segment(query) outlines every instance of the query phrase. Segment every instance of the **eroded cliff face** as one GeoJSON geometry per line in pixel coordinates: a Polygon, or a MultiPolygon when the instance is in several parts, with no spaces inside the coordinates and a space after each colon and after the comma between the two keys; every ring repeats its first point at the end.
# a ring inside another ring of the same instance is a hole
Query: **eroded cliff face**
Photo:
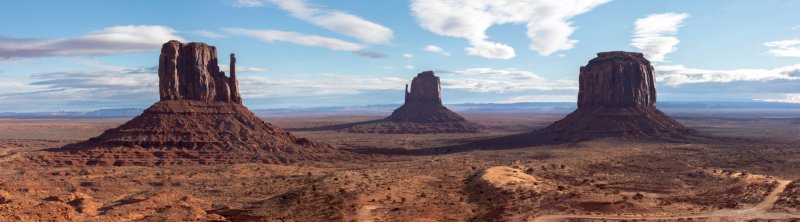
{"type": "Polygon", "coordinates": [[[684,138],[696,132],[685,127],[656,108],[656,92],[654,76],[654,69],[641,53],[617,51],[598,53],[596,58],[590,60],[586,66],[581,67],[579,80],[578,109],[543,130],[542,138],[560,140],[582,140],[601,137],[658,138],[684,138]]]}
{"type": "Polygon", "coordinates": [[[412,80],[410,92],[408,89],[408,85],[406,86],[405,103],[403,104],[417,104],[442,105],[441,92],[441,85],[439,77],[436,77],[432,71],[427,71],[420,73],[412,80]]]}
{"type": "Polygon", "coordinates": [[[588,64],[580,68],[578,106],[581,107],[596,106],[613,107],[635,107],[648,109],[656,106],[656,93],[654,75],[654,69],[648,60],[644,58],[642,53],[617,51],[598,53],[596,58],[590,60],[588,64]]]}
{"type": "Polygon", "coordinates": [[[190,100],[231,102],[241,104],[241,98],[238,91],[238,84],[235,75],[235,57],[231,53],[231,77],[226,77],[224,72],[221,72],[218,64],[217,51],[215,47],[202,43],[183,43],[173,40],[163,44],[159,60],[159,90],[161,100],[190,100]]]}

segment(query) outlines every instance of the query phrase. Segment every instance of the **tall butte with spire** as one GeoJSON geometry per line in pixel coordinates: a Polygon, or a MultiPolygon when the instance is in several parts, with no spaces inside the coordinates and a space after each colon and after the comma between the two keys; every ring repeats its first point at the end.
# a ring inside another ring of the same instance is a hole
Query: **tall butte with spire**
{"type": "Polygon", "coordinates": [[[192,163],[207,164],[253,162],[284,163],[305,160],[315,160],[336,153],[335,149],[327,145],[315,143],[307,139],[297,138],[290,133],[260,119],[243,105],[236,77],[236,58],[234,54],[230,54],[230,77],[225,76],[218,66],[217,49],[204,43],[183,43],[174,40],[163,44],[160,55],[158,72],[160,101],[148,108],[140,115],[121,125],[87,141],[68,145],[62,148],[52,150],[39,158],[46,162],[62,164],[115,165],[155,165],[192,163]]]}

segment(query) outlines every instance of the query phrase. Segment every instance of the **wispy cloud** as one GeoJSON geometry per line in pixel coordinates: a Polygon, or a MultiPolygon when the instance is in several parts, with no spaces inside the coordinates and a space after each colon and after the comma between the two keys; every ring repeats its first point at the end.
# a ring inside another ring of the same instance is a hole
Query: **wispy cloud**
{"type": "Polygon", "coordinates": [[[409,59],[414,57],[414,55],[409,53],[405,53],[404,52],[403,57],[409,59]]]}
{"type": "Polygon", "coordinates": [[[393,31],[385,26],[372,22],[352,14],[340,11],[309,5],[306,0],[237,0],[233,5],[241,7],[260,7],[267,3],[273,4],[290,13],[292,16],[329,30],[345,35],[350,36],[365,42],[372,43],[388,43],[393,37],[393,31]]]}
{"type": "Polygon", "coordinates": [[[353,53],[358,56],[366,57],[371,58],[385,58],[389,56],[385,54],[380,52],[368,51],[354,51],[353,53]]]}
{"type": "Polygon", "coordinates": [[[504,103],[533,102],[573,102],[577,100],[577,94],[567,95],[562,95],[558,94],[556,95],[535,95],[517,96],[501,101],[504,103]]]}
{"type": "Polygon", "coordinates": [[[454,71],[451,73],[466,75],[474,75],[502,79],[527,80],[531,80],[542,81],[545,79],[532,72],[528,71],[513,69],[514,68],[506,69],[478,68],[471,68],[462,70],[454,71]]]}
{"type": "Polygon", "coordinates": [[[774,56],[785,57],[800,57],[800,39],[792,39],[790,40],[785,40],[765,42],[764,45],[769,48],[770,48],[767,53],[774,56]]]}
{"type": "Polygon", "coordinates": [[[800,93],[791,93],[789,94],[785,94],[783,98],[762,99],[753,99],[757,101],[771,102],[790,103],[800,103],[800,93]]]}
{"type": "Polygon", "coordinates": [[[722,70],[717,70],[697,69],[687,68],[681,65],[672,65],[656,66],[656,79],[659,83],[674,86],[686,84],[705,83],[711,82],[724,83],[739,81],[759,81],[782,80],[800,80],[800,64],[782,67],[771,69],[744,69],[722,70]]]}
{"type": "Polygon", "coordinates": [[[440,54],[444,56],[451,56],[451,54],[443,49],[437,46],[433,45],[428,45],[422,49],[429,52],[432,52],[440,54]]]}
{"type": "MultiPolygon", "coordinates": [[[[239,73],[262,73],[267,72],[271,69],[259,67],[249,67],[236,65],[236,72],[239,73]]],[[[224,72],[229,73],[230,70],[229,65],[223,64],[219,64],[220,70],[224,72]]]]}
{"type": "Polygon", "coordinates": [[[234,7],[260,7],[264,6],[264,1],[262,0],[233,0],[232,2],[234,7]]]}
{"type": "Polygon", "coordinates": [[[494,93],[515,92],[527,90],[538,90],[542,91],[557,90],[563,90],[576,91],[578,85],[576,81],[570,80],[548,80],[532,72],[514,69],[471,68],[453,71],[438,71],[443,75],[450,75],[450,78],[443,78],[442,82],[443,88],[462,89],[482,93],[494,93]]]}
{"type": "Polygon", "coordinates": [[[129,25],[127,26],[115,26],[96,31],[80,37],[63,39],[32,39],[0,37],[0,58],[29,57],[66,56],[109,55],[151,51],[155,51],[159,49],[162,44],[170,40],[185,40],[176,34],[176,31],[171,28],[164,26],[129,25]]]}
{"type": "Polygon", "coordinates": [[[226,28],[225,31],[230,34],[251,37],[269,43],[276,42],[287,42],[307,46],[324,47],[332,50],[345,51],[358,51],[364,48],[362,45],[338,39],[313,35],[309,35],[293,32],[274,30],[258,30],[238,28],[226,28]]]}
{"type": "Polygon", "coordinates": [[[239,79],[242,96],[248,98],[266,98],[300,96],[322,96],[345,95],[354,95],[377,91],[401,91],[404,85],[409,80],[395,77],[378,77],[366,78],[355,75],[325,74],[293,74],[294,78],[279,78],[256,76],[247,76],[239,79]]]}
{"type": "Polygon", "coordinates": [[[569,20],[576,16],[587,12],[602,4],[609,2],[611,0],[554,0],[532,1],[502,0],[466,0],[462,1],[442,0],[412,0],[411,7],[412,12],[419,21],[422,27],[434,33],[444,36],[463,38],[469,41],[470,45],[466,50],[468,54],[494,59],[509,59],[516,56],[514,49],[508,45],[490,41],[486,32],[491,26],[501,24],[527,24],[527,36],[531,39],[530,48],[541,55],[546,56],[558,51],[572,49],[578,41],[569,38],[576,29],[569,20]]]}
{"type": "Polygon", "coordinates": [[[640,49],[649,60],[657,62],[665,61],[667,54],[676,51],[676,45],[680,42],[675,36],[678,30],[683,24],[684,20],[690,16],[685,13],[677,13],[672,12],[668,13],[651,14],[646,17],[635,20],[635,28],[631,45],[640,49]]]}

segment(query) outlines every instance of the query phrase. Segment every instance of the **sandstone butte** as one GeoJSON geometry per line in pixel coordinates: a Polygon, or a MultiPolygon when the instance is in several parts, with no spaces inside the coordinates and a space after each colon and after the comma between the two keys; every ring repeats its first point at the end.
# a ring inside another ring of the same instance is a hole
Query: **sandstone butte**
{"type": "Polygon", "coordinates": [[[219,68],[216,48],[203,43],[183,43],[174,40],[163,44],[159,60],[158,70],[160,101],[148,108],[140,115],[121,125],[87,141],[71,144],[59,149],[52,149],[38,158],[45,163],[70,165],[143,165],[232,163],[251,162],[283,163],[324,158],[329,154],[338,153],[329,145],[315,143],[305,138],[297,138],[290,133],[262,120],[242,105],[242,99],[239,93],[236,75],[236,59],[234,54],[230,54],[230,77],[226,76],[219,68]]]}
{"type": "Polygon", "coordinates": [[[543,130],[558,139],[569,140],[581,140],[602,137],[655,138],[682,138],[692,135],[696,132],[685,127],[665,114],[656,107],[656,89],[654,75],[654,69],[642,53],[618,51],[599,52],[596,58],[589,61],[587,65],[580,68],[578,101],[578,109],[543,130]]]}
{"type": "Polygon", "coordinates": [[[439,77],[435,76],[433,71],[426,71],[419,74],[412,79],[410,87],[406,84],[404,104],[398,108],[389,116],[381,121],[355,126],[345,130],[349,132],[390,133],[412,133],[416,134],[427,133],[462,133],[477,132],[481,126],[468,120],[444,106],[442,102],[441,83],[439,77]]]}

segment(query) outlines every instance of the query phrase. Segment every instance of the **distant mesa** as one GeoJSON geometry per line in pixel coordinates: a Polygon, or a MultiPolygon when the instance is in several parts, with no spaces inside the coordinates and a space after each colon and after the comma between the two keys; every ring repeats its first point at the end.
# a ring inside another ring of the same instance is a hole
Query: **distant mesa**
{"type": "Polygon", "coordinates": [[[405,101],[403,105],[395,110],[389,117],[379,121],[372,121],[368,123],[356,125],[345,129],[343,131],[358,133],[412,133],[416,134],[423,133],[464,133],[477,132],[481,126],[468,120],[444,106],[442,102],[441,89],[441,85],[439,77],[435,76],[433,71],[424,71],[413,78],[409,90],[409,85],[406,85],[405,96],[405,101]]]}
{"type": "Polygon", "coordinates": [[[174,40],[163,44],[159,60],[159,90],[161,100],[145,110],[142,114],[120,126],[106,131],[99,136],[86,141],[69,145],[46,153],[40,157],[42,161],[56,164],[121,165],[207,164],[253,162],[282,163],[323,158],[324,154],[337,153],[330,145],[315,143],[307,139],[297,138],[290,133],[260,119],[243,105],[236,78],[236,57],[231,53],[230,62],[230,77],[219,71],[216,48],[203,43],[182,43],[174,40]]]}
{"type": "Polygon", "coordinates": [[[602,137],[654,138],[682,138],[696,133],[685,127],[656,108],[656,92],[654,74],[654,69],[648,60],[644,58],[642,53],[618,51],[598,53],[596,58],[590,60],[588,64],[580,68],[578,102],[578,109],[543,130],[559,139],[572,140],[581,140],[602,137]]]}

